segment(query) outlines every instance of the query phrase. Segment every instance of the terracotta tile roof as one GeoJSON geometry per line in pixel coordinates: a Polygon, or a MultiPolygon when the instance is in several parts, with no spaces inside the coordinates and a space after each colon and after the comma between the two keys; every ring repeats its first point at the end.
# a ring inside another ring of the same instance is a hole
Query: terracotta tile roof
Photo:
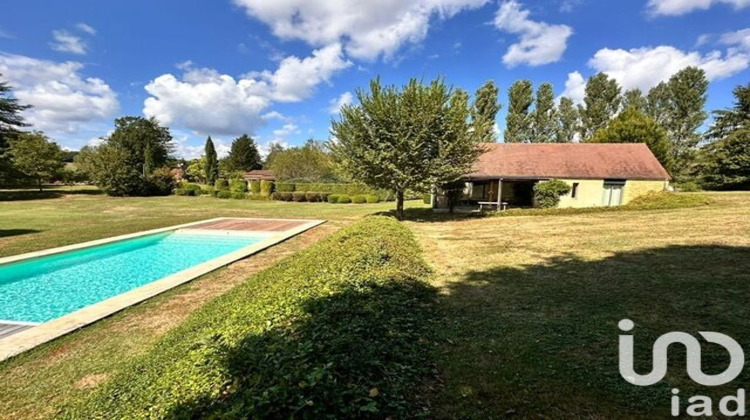
{"type": "Polygon", "coordinates": [[[244,179],[254,179],[274,181],[276,176],[271,171],[267,170],[253,170],[244,173],[244,179]]]}
{"type": "Polygon", "coordinates": [[[468,178],[565,178],[588,179],[630,179],[669,180],[670,176],[645,144],[634,144],[538,143],[534,144],[514,143],[488,143],[484,145],[486,151],[479,159],[468,178]]]}

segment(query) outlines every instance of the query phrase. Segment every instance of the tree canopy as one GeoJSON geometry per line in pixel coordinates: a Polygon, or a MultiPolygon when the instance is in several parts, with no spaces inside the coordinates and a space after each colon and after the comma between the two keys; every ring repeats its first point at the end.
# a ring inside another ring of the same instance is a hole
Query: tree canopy
{"type": "Polygon", "coordinates": [[[404,87],[382,86],[379,79],[373,79],[369,91],[357,90],[359,105],[347,105],[342,108],[340,120],[333,120],[331,148],[343,170],[355,180],[373,187],[394,191],[397,199],[397,216],[404,218],[403,204],[406,191],[427,192],[436,186],[455,180],[468,173],[481,152],[479,142],[483,139],[471,127],[470,118],[471,110],[466,92],[447,86],[441,78],[425,84],[415,79],[410,80],[404,87]]]}
{"type": "Polygon", "coordinates": [[[671,165],[670,145],[666,131],[649,117],[633,108],[628,108],[612,119],[606,127],[598,131],[589,140],[589,142],[596,143],[645,143],[665,168],[669,168],[671,165]]]}
{"type": "Polygon", "coordinates": [[[598,73],[590,78],[587,83],[585,89],[584,105],[579,107],[579,112],[581,119],[581,137],[584,141],[598,131],[606,126],[611,118],[619,111],[621,100],[621,89],[616,80],[603,73],[598,73]]]}
{"type": "Polygon", "coordinates": [[[226,159],[226,163],[228,171],[249,171],[262,168],[262,163],[260,155],[255,142],[251,137],[246,134],[243,134],[232,142],[230,152],[226,159]]]}
{"type": "Polygon", "coordinates": [[[26,175],[36,180],[40,191],[42,190],[42,183],[51,179],[64,165],[63,160],[63,152],[57,144],[50,141],[42,132],[32,132],[19,134],[10,140],[10,154],[13,166],[26,175]]]}
{"type": "Polygon", "coordinates": [[[531,81],[527,80],[516,81],[509,89],[509,99],[508,112],[506,116],[506,128],[504,134],[504,141],[508,143],[515,143],[528,142],[531,135],[531,123],[530,110],[533,104],[533,87],[531,81]]]}
{"type": "Polygon", "coordinates": [[[471,114],[472,118],[472,123],[478,135],[483,142],[494,142],[498,139],[495,131],[496,117],[501,107],[498,101],[499,88],[490,80],[477,90],[471,114]]]}
{"type": "Polygon", "coordinates": [[[277,179],[286,181],[291,180],[309,182],[325,182],[338,180],[335,170],[335,166],[331,156],[327,151],[325,144],[310,138],[303,146],[277,150],[271,155],[270,153],[267,161],[266,168],[272,171],[277,179]]]}

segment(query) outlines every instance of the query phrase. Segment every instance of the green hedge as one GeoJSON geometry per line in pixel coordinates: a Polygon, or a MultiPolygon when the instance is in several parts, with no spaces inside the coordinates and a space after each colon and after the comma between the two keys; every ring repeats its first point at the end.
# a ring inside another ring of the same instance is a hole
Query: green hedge
{"type": "Polygon", "coordinates": [[[231,181],[230,179],[229,187],[232,192],[241,193],[247,193],[248,191],[248,184],[246,180],[242,179],[232,179],[231,181]]]}
{"type": "Polygon", "coordinates": [[[359,222],[251,277],[244,283],[194,312],[185,322],[168,333],[149,351],[87,398],[61,412],[63,418],[404,418],[429,415],[418,394],[428,387],[433,376],[434,318],[435,291],[422,281],[428,273],[415,239],[409,230],[390,218],[372,217],[359,222]]]}
{"type": "Polygon", "coordinates": [[[269,197],[272,193],[274,190],[274,183],[271,181],[263,180],[261,181],[260,182],[260,193],[262,196],[269,197]]]}
{"type": "Polygon", "coordinates": [[[341,204],[348,204],[352,202],[351,197],[348,195],[344,194],[340,194],[337,198],[336,203],[341,204]]]}
{"type": "Polygon", "coordinates": [[[250,191],[253,195],[257,195],[261,193],[261,181],[259,180],[251,180],[250,182],[249,180],[250,187],[250,191]]]}
{"type": "Polygon", "coordinates": [[[276,191],[283,192],[294,192],[295,190],[295,184],[293,183],[281,182],[275,182],[274,184],[274,188],[276,191]]]}

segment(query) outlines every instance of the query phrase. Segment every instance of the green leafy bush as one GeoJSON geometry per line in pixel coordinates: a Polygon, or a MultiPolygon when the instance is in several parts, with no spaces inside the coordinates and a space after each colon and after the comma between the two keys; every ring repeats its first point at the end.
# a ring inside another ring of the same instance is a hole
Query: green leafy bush
{"type": "Polygon", "coordinates": [[[679,183],[675,183],[674,186],[677,191],[684,192],[697,192],[702,190],[702,189],[698,183],[693,181],[689,181],[687,182],[679,183]]]}
{"type": "Polygon", "coordinates": [[[284,201],[292,201],[293,199],[293,193],[289,192],[281,192],[281,200],[284,201]]]}
{"type": "Polygon", "coordinates": [[[217,190],[216,195],[217,198],[222,199],[227,199],[232,198],[233,193],[229,190],[228,189],[225,189],[221,190],[217,190]]]}
{"type": "Polygon", "coordinates": [[[295,185],[294,183],[282,182],[275,182],[275,189],[276,191],[285,192],[294,192],[295,190],[295,185]]]}
{"type": "Polygon", "coordinates": [[[422,196],[422,200],[424,204],[431,204],[431,194],[423,194],[422,196]]]}
{"type": "Polygon", "coordinates": [[[150,196],[163,196],[172,194],[176,184],[174,177],[173,177],[169,168],[165,167],[154,170],[147,178],[144,186],[145,190],[145,195],[150,196]]]}
{"type": "Polygon", "coordinates": [[[236,199],[247,199],[248,197],[247,193],[243,192],[236,191],[231,193],[231,198],[236,199]]]}
{"type": "Polygon", "coordinates": [[[323,202],[328,202],[328,198],[331,194],[327,192],[321,192],[320,195],[320,201],[323,202]]]}
{"type": "Polygon", "coordinates": [[[363,195],[354,195],[356,196],[352,197],[352,202],[356,204],[363,204],[367,202],[367,200],[365,196],[363,195]]]}
{"type": "Polygon", "coordinates": [[[269,197],[274,190],[274,182],[265,180],[261,180],[263,181],[260,181],[260,193],[262,196],[269,197]]]}
{"type": "Polygon", "coordinates": [[[330,203],[338,203],[339,195],[337,194],[329,194],[327,198],[327,201],[330,203]]]}
{"type": "Polygon", "coordinates": [[[302,202],[306,200],[306,193],[302,192],[294,192],[292,193],[293,201],[298,202],[302,202]]]}
{"type": "Polygon", "coordinates": [[[195,195],[193,191],[183,188],[178,188],[174,190],[174,194],[178,196],[193,196],[195,195]]]}
{"type": "Polygon", "coordinates": [[[207,185],[208,186],[203,186],[201,189],[201,194],[205,195],[209,195],[214,196],[215,194],[215,189],[213,186],[207,185]]]}
{"type": "Polygon", "coordinates": [[[316,192],[307,192],[306,191],[305,196],[306,201],[311,202],[320,202],[321,200],[320,193],[316,192]]]}
{"type": "Polygon", "coordinates": [[[214,186],[217,190],[221,190],[228,189],[228,183],[226,179],[217,179],[214,184],[214,186]]]}
{"type": "Polygon", "coordinates": [[[417,396],[418,390],[428,387],[433,376],[434,321],[436,292],[422,280],[429,273],[412,232],[391,218],[372,217],[359,222],[251,277],[247,281],[192,313],[188,319],[169,332],[146,353],[94,392],[61,413],[62,418],[369,418],[410,418],[430,415],[417,396]]]}
{"type": "Polygon", "coordinates": [[[271,194],[271,199],[278,201],[281,201],[282,199],[282,192],[281,192],[276,191],[271,194]]]}
{"type": "Polygon", "coordinates": [[[571,191],[571,187],[563,181],[553,179],[548,181],[539,182],[533,186],[535,206],[541,208],[554,208],[559,204],[561,196],[567,194],[571,191]]]}
{"type": "Polygon", "coordinates": [[[248,182],[243,179],[239,178],[235,178],[230,181],[229,187],[232,192],[248,193],[248,187],[247,183],[248,182]]]}
{"type": "Polygon", "coordinates": [[[367,204],[368,203],[377,203],[381,200],[380,199],[377,195],[369,194],[365,196],[367,204]]]}
{"type": "Polygon", "coordinates": [[[351,198],[349,195],[343,194],[341,195],[339,195],[337,201],[338,204],[347,204],[352,202],[351,198]]]}
{"type": "Polygon", "coordinates": [[[253,195],[257,195],[261,193],[261,181],[259,180],[251,180],[250,182],[249,180],[250,187],[250,191],[253,195]]]}

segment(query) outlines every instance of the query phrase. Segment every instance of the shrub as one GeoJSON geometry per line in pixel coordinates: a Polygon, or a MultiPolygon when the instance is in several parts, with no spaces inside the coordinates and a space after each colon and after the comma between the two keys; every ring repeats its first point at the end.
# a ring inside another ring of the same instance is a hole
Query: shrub
{"type": "Polygon", "coordinates": [[[352,202],[356,204],[363,204],[367,202],[367,200],[365,196],[363,195],[354,195],[356,196],[352,197],[352,202]]]}
{"type": "Polygon", "coordinates": [[[430,415],[415,396],[415,390],[431,385],[434,343],[437,337],[433,324],[436,292],[422,280],[429,273],[413,234],[394,220],[381,217],[371,217],[344,229],[258,274],[192,313],[188,319],[161,338],[147,353],[123,368],[111,379],[61,414],[63,418],[407,418],[430,415]]]}
{"type": "Polygon", "coordinates": [[[422,200],[424,204],[431,204],[431,194],[423,194],[422,196],[422,200]]]}
{"type": "Polygon", "coordinates": [[[330,203],[337,203],[338,201],[339,195],[337,194],[329,194],[327,198],[327,201],[330,203]]]}
{"type": "Polygon", "coordinates": [[[282,199],[282,192],[281,192],[276,191],[271,194],[271,198],[272,200],[281,201],[282,199]]]}
{"type": "Polygon", "coordinates": [[[243,179],[232,179],[230,182],[229,187],[232,192],[238,192],[245,193],[248,191],[248,187],[247,183],[248,182],[243,179]]]}
{"type": "Polygon", "coordinates": [[[266,196],[266,197],[270,196],[273,191],[274,191],[274,182],[265,180],[261,180],[263,181],[260,181],[260,192],[262,196],[266,196]]]}
{"type": "Polygon", "coordinates": [[[702,190],[702,189],[698,183],[691,181],[687,181],[689,182],[678,183],[674,184],[674,186],[677,191],[684,192],[697,192],[702,190]]]}
{"type": "Polygon", "coordinates": [[[169,168],[165,167],[154,170],[147,178],[145,184],[145,195],[150,195],[163,196],[172,194],[176,184],[169,168]]]}
{"type": "Polygon", "coordinates": [[[311,202],[320,202],[321,198],[320,193],[316,192],[306,192],[305,195],[306,201],[311,202]]]}
{"type": "Polygon", "coordinates": [[[236,192],[231,192],[231,198],[236,199],[245,199],[248,197],[247,193],[243,192],[235,191],[236,192]]]}
{"type": "Polygon", "coordinates": [[[294,192],[292,193],[293,201],[297,202],[301,202],[305,201],[306,197],[306,193],[302,192],[294,192]]]}
{"type": "Polygon", "coordinates": [[[209,195],[214,196],[215,194],[215,188],[212,186],[208,185],[201,188],[201,194],[205,195],[209,195]]]}
{"type": "Polygon", "coordinates": [[[563,181],[552,179],[554,180],[545,181],[535,184],[533,188],[534,194],[534,200],[536,207],[545,208],[554,208],[559,204],[561,196],[569,193],[571,189],[570,185],[569,185],[563,181]]]}
{"type": "Polygon", "coordinates": [[[193,183],[185,182],[183,183],[182,183],[180,188],[188,190],[192,192],[192,193],[187,195],[192,195],[197,196],[202,194],[202,189],[200,185],[193,183]]]}
{"type": "Polygon", "coordinates": [[[174,194],[178,196],[191,196],[195,195],[193,191],[183,188],[178,188],[174,190],[174,194]]]}
{"type": "Polygon", "coordinates": [[[337,201],[338,204],[347,204],[352,202],[351,198],[349,195],[343,194],[341,195],[339,195],[337,201]]]}
{"type": "Polygon", "coordinates": [[[293,199],[293,193],[289,192],[280,192],[282,201],[292,201],[293,199]]]}
{"type": "Polygon", "coordinates": [[[214,186],[217,190],[221,190],[228,189],[228,184],[227,180],[223,179],[217,179],[214,184],[214,186]]]}
{"type": "Polygon", "coordinates": [[[252,180],[249,182],[250,186],[250,191],[253,195],[257,195],[261,193],[261,181],[259,180],[252,180]]]}
{"type": "Polygon", "coordinates": [[[366,200],[366,202],[371,204],[373,203],[377,203],[381,200],[380,199],[377,195],[371,194],[365,196],[366,200]]]}
{"type": "Polygon", "coordinates": [[[284,192],[294,192],[295,190],[295,185],[294,183],[282,182],[276,182],[275,184],[275,188],[277,191],[284,192]]]}
{"type": "Polygon", "coordinates": [[[223,199],[227,199],[232,198],[233,193],[227,189],[223,189],[225,190],[217,190],[216,195],[217,198],[223,199]]]}
{"type": "Polygon", "coordinates": [[[321,192],[320,195],[320,201],[323,202],[328,202],[328,198],[330,194],[329,192],[321,192]]]}

